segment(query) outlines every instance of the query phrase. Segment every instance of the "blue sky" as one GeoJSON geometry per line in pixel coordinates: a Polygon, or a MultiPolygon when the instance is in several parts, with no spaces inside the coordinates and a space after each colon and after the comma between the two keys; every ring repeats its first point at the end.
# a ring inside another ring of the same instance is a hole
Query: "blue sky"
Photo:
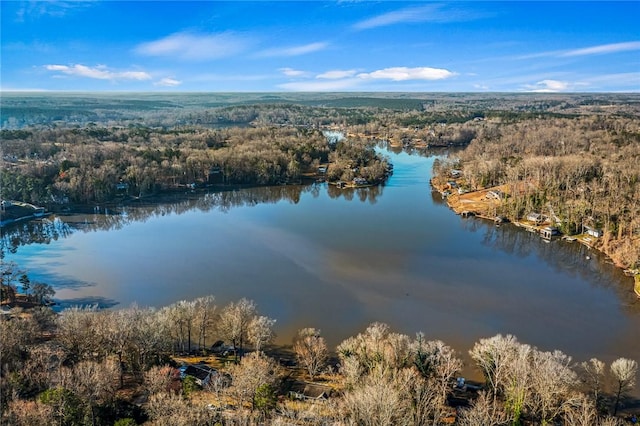
{"type": "Polygon", "coordinates": [[[1,90],[112,91],[314,91],[599,92],[640,91],[640,2],[529,2],[503,1],[411,2],[389,1],[262,1],[258,2],[186,1],[1,1],[1,90]]]}

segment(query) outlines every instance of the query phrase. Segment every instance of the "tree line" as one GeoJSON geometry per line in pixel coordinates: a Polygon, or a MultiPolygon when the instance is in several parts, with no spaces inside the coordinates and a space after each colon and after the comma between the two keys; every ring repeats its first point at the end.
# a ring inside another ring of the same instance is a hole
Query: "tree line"
{"type": "Polygon", "coordinates": [[[63,128],[17,131],[3,130],[2,152],[4,169],[0,176],[0,192],[3,199],[16,199],[42,205],[53,205],[61,203],[100,203],[128,196],[140,197],[173,188],[202,186],[207,184],[230,185],[269,185],[300,182],[304,174],[315,176],[321,163],[326,163],[330,160],[340,165],[351,164],[348,174],[332,172],[331,176],[351,178],[360,176],[371,182],[380,182],[386,177],[387,161],[374,151],[371,141],[345,140],[332,145],[319,129],[265,126],[261,127],[213,129],[197,128],[166,130],[143,127],[113,128],[91,126],[84,128],[63,128]]]}
{"type": "Polygon", "coordinates": [[[181,301],[159,309],[134,306],[124,309],[102,310],[91,307],[73,307],[56,314],[45,306],[25,311],[14,310],[9,318],[0,320],[1,368],[1,423],[16,425],[133,425],[137,424],[164,425],[334,424],[343,425],[497,425],[538,424],[587,425],[623,425],[619,411],[634,388],[638,370],[637,360],[619,358],[608,365],[597,359],[577,363],[561,351],[544,351],[518,341],[514,335],[498,335],[477,341],[468,354],[484,381],[476,386],[457,379],[464,364],[459,354],[441,340],[430,340],[422,333],[410,336],[392,331],[387,324],[375,323],[330,351],[319,329],[305,327],[298,332],[291,347],[294,363],[283,365],[273,341],[275,320],[260,314],[255,303],[245,298],[218,308],[212,295],[188,301],[181,301]],[[206,383],[197,384],[192,376],[180,380],[174,356],[206,354],[219,347],[227,347],[232,355],[216,353],[225,362],[206,383]],[[308,402],[296,400],[289,391],[294,376],[327,389],[325,399],[308,402]]]}

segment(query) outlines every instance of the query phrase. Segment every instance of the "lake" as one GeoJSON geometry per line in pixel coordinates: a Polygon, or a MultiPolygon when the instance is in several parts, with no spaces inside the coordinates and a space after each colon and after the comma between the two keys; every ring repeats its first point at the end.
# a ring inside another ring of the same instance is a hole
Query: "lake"
{"type": "Polygon", "coordinates": [[[288,344],[299,327],[318,327],[332,346],[357,333],[374,321],[387,322],[394,330],[412,335],[422,330],[429,339],[441,339],[465,354],[479,338],[511,333],[521,341],[546,350],[559,349],[581,361],[594,356],[609,362],[619,356],[640,358],[640,303],[633,293],[632,280],[610,264],[605,257],[578,244],[559,241],[545,242],[539,237],[510,225],[497,226],[487,221],[457,217],[428,186],[434,156],[388,152],[396,170],[385,186],[344,191],[324,184],[243,189],[205,194],[186,194],[182,198],[155,205],[131,205],[106,211],[101,207],[91,214],[59,216],[4,231],[1,241],[4,260],[14,261],[29,271],[31,278],[53,284],[61,305],[100,303],[104,307],[138,305],[159,307],[180,300],[213,294],[219,307],[244,296],[255,301],[261,314],[275,318],[279,343],[288,344]]]}

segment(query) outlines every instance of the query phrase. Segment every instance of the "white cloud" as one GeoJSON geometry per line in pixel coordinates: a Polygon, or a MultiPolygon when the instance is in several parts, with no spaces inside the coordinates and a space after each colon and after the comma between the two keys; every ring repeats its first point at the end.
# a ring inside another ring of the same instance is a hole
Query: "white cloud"
{"type": "Polygon", "coordinates": [[[246,50],[250,43],[248,39],[229,32],[217,34],[201,34],[182,32],[173,34],[158,40],[139,44],[134,50],[136,53],[147,56],[158,56],[193,61],[200,61],[209,60],[232,56],[246,50]]]}
{"type": "Polygon", "coordinates": [[[316,76],[317,79],[327,79],[331,80],[347,78],[353,77],[357,72],[356,70],[330,70],[332,71],[327,71],[323,73],[316,76]]]}
{"type": "Polygon", "coordinates": [[[317,42],[303,45],[286,47],[282,48],[277,48],[267,49],[257,54],[257,56],[264,57],[274,57],[283,56],[285,57],[298,56],[322,50],[326,49],[328,46],[328,44],[324,42],[317,42]]]}
{"type": "Polygon", "coordinates": [[[627,51],[640,50],[640,41],[634,41],[632,42],[627,42],[608,44],[588,47],[586,48],[571,50],[563,53],[561,56],[579,56],[592,55],[614,53],[618,52],[627,51]]]}
{"type": "Polygon", "coordinates": [[[175,87],[181,85],[182,83],[183,82],[172,78],[163,78],[153,84],[156,86],[171,87],[175,87]]]}
{"type": "Polygon", "coordinates": [[[314,80],[308,80],[291,82],[280,84],[278,87],[285,90],[300,91],[329,91],[352,90],[365,86],[369,86],[383,80],[397,82],[428,80],[439,80],[448,78],[457,75],[456,73],[443,69],[424,67],[411,68],[403,67],[393,67],[374,71],[367,73],[359,73],[355,70],[330,70],[316,76],[314,80]]]}
{"type": "Polygon", "coordinates": [[[403,67],[391,67],[367,73],[361,73],[357,75],[358,78],[365,79],[385,79],[395,81],[418,80],[439,80],[449,78],[457,74],[445,69],[426,67],[417,67],[413,68],[403,67]]]}
{"type": "Polygon", "coordinates": [[[284,67],[286,68],[280,68],[279,71],[280,71],[285,75],[289,77],[302,77],[308,74],[306,71],[291,69],[293,68],[284,67]]]}
{"type": "Polygon", "coordinates": [[[524,85],[524,88],[526,91],[538,93],[549,93],[560,92],[568,90],[570,86],[568,82],[548,79],[544,79],[532,85],[530,84],[524,85]]]}
{"type": "Polygon", "coordinates": [[[445,6],[441,4],[430,4],[425,6],[411,7],[390,12],[373,17],[356,23],[353,28],[359,30],[369,29],[398,24],[405,23],[417,23],[426,22],[441,23],[467,21],[481,17],[481,15],[461,10],[451,9],[445,9],[445,6]]]}
{"type": "Polygon", "coordinates": [[[150,74],[142,71],[125,71],[117,72],[108,70],[106,66],[102,65],[93,68],[81,64],[77,64],[70,66],[53,64],[51,65],[46,65],[44,69],[68,75],[95,79],[115,81],[122,80],[135,80],[139,81],[148,80],[152,78],[150,74]]]}

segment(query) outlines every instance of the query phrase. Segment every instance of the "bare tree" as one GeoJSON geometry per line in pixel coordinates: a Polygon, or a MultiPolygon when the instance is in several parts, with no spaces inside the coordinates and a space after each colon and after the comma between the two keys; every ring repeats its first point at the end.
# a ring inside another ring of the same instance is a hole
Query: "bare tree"
{"type": "Polygon", "coordinates": [[[519,344],[515,336],[510,335],[504,336],[499,334],[491,338],[480,339],[470,351],[470,355],[482,372],[493,395],[493,400],[495,400],[499,392],[504,388],[509,372],[510,365],[509,364],[514,350],[519,344]]]}
{"type": "Polygon", "coordinates": [[[151,396],[146,407],[147,414],[149,415],[151,426],[190,426],[194,425],[205,426],[213,426],[217,424],[221,424],[219,415],[213,411],[208,409],[203,405],[196,405],[181,395],[172,393],[159,393],[151,396]]]}
{"type": "Polygon", "coordinates": [[[346,392],[340,403],[340,413],[348,425],[374,426],[411,425],[412,419],[411,399],[408,397],[406,383],[398,377],[394,378],[377,367],[372,373],[364,377],[357,387],[346,392]]]}
{"type": "Polygon", "coordinates": [[[423,333],[418,333],[415,340],[412,344],[412,351],[414,358],[414,364],[418,371],[427,379],[429,386],[437,390],[439,397],[440,403],[444,405],[453,380],[462,367],[462,361],[456,355],[454,350],[439,340],[425,342],[423,333]]]}
{"type": "Polygon", "coordinates": [[[96,332],[97,326],[104,323],[98,320],[97,306],[91,306],[89,307],[73,307],[62,311],[57,321],[57,339],[64,348],[69,358],[73,361],[77,361],[96,351],[101,352],[104,347],[99,340],[101,333],[96,332]]]}
{"type": "Polygon", "coordinates": [[[249,324],[248,333],[248,339],[253,345],[256,351],[261,352],[262,346],[272,342],[275,337],[273,329],[276,320],[263,316],[255,316],[249,324]]]}
{"type": "Polygon", "coordinates": [[[593,402],[596,408],[600,405],[601,395],[605,377],[605,363],[595,358],[591,358],[589,361],[580,363],[582,374],[582,381],[587,386],[589,391],[593,397],[593,402]]]}
{"type": "Polygon", "coordinates": [[[244,343],[247,339],[248,335],[249,326],[256,313],[256,306],[254,302],[244,298],[237,302],[233,302],[223,308],[220,315],[217,325],[217,329],[223,339],[230,342],[237,350],[235,355],[237,360],[237,352],[243,350],[244,343]]]}
{"type": "Polygon", "coordinates": [[[100,363],[89,361],[83,361],[74,366],[67,379],[65,387],[81,398],[86,405],[91,416],[91,424],[95,424],[96,416],[95,409],[99,403],[110,402],[115,396],[115,392],[118,386],[118,380],[120,373],[120,366],[113,360],[106,360],[100,363]]]}
{"type": "Polygon", "coordinates": [[[146,389],[149,394],[155,394],[168,391],[169,386],[173,380],[172,374],[174,370],[168,365],[162,366],[155,366],[144,373],[144,384],[146,389]]]}
{"type": "Polygon", "coordinates": [[[237,398],[239,407],[242,407],[245,402],[250,402],[253,410],[255,407],[255,399],[256,393],[262,385],[268,385],[274,387],[277,385],[282,375],[281,369],[275,360],[258,352],[253,352],[242,358],[241,362],[230,369],[230,373],[232,377],[232,386],[228,389],[237,398]]]}
{"type": "MultiPolygon", "coordinates": [[[[42,423],[46,419],[52,419],[54,415],[53,408],[49,405],[44,404],[39,401],[14,400],[8,402],[7,412],[3,416],[2,423],[6,420],[8,425],[23,426],[40,426],[46,423],[42,423]]],[[[7,401],[3,401],[5,404],[7,401]]]]}
{"type": "Polygon", "coordinates": [[[533,416],[537,417],[543,425],[552,422],[562,411],[564,406],[570,399],[578,382],[576,373],[570,368],[571,358],[560,351],[546,352],[534,350],[531,357],[531,365],[529,377],[529,385],[530,391],[526,402],[533,416]]]}
{"type": "Polygon", "coordinates": [[[381,323],[372,323],[364,332],[359,334],[355,337],[351,337],[342,342],[337,349],[342,365],[346,365],[346,359],[351,358],[359,363],[359,368],[365,373],[376,368],[382,368],[391,371],[397,371],[410,364],[410,345],[411,341],[408,336],[391,332],[388,325],[381,323]]]}
{"type": "Polygon", "coordinates": [[[484,392],[480,392],[480,393],[473,403],[470,408],[464,409],[461,412],[457,424],[464,426],[475,426],[479,425],[488,426],[500,426],[510,424],[510,418],[493,399],[492,396],[484,392]]]}
{"type": "Polygon", "coordinates": [[[307,371],[311,380],[315,378],[325,366],[328,355],[328,351],[325,339],[320,336],[320,330],[313,328],[304,328],[299,331],[293,345],[293,349],[298,361],[307,371]]]}
{"type": "Polygon", "coordinates": [[[616,416],[620,403],[635,386],[636,375],[638,371],[638,363],[634,360],[623,358],[619,358],[611,364],[610,368],[615,384],[615,400],[614,404],[613,415],[616,416]]]}
{"type": "Polygon", "coordinates": [[[214,304],[215,300],[214,296],[209,295],[195,299],[196,319],[195,317],[198,334],[198,347],[202,352],[206,347],[207,341],[207,330],[212,326],[217,306],[214,304]]]}
{"type": "Polygon", "coordinates": [[[563,423],[568,425],[577,426],[590,426],[598,424],[598,418],[596,408],[593,401],[587,396],[583,394],[579,394],[570,400],[571,401],[563,406],[563,423]]]}

